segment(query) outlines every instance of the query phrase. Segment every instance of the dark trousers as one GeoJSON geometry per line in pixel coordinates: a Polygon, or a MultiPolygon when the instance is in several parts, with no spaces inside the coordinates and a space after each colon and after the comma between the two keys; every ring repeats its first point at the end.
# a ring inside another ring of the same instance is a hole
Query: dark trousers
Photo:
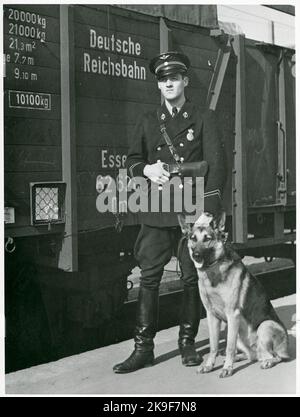
{"type": "MultiPolygon", "coordinates": [[[[181,237],[181,231],[180,227],[169,227],[161,228],[142,225],[136,241],[134,250],[136,259],[141,269],[141,287],[156,291],[159,288],[165,265],[170,261],[173,254],[177,254],[177,249],[179,241],[181,237]]],[[[187,241],[184,239],[180,254],[180,261],[182,272],[182,280],[185,287],[196,287],[198,284],[198,276],[194,265],[190,257],[187,246],[187,241]]]]}

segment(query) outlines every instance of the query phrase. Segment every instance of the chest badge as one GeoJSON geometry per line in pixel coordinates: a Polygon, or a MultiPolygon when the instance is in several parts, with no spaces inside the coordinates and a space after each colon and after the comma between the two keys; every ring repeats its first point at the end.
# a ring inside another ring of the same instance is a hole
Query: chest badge
{"type": "Polygon", "coordinates": [[[165,120],[166,116],[164,113],[162,113],[160,118],[162,119],[160,120],[165,120]]]}
{"type": "Polygon", "coordinates": [[[185,112],[184,111],[183,116],[186,120],[188,118],[188,114],[189,113],[185,112]]]}
{"type": "Polygon", "coordinates": [[[188,132],[186,137],[188,141],[193,141],[194,139],[194,130],[192,129],[188,129],[188,132]]]}

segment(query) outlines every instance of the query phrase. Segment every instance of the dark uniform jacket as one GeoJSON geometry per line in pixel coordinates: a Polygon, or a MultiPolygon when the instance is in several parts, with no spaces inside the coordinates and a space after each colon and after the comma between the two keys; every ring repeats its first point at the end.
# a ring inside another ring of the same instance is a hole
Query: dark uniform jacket
{"type": "MultiPolygon", "coordinates": [[[[225,161],[222,145],[219,136],[215,113],[210,110],[203,113],[191,102],[187,100],[175,118],[173,119],[164,103],[157,111],[148,112],[141,117],[135,128],[131,142],[126,162],[126,166],[130,177],[144,176],[143,172],[145,165],[155,163],[159,160],[166,163],[174,163],[174,159],[160,131],[160,123],[164,121],[168,135],[171,139],[182,162],[195,162],[204,160],[208,162],[209,167],[206,182],[204,198],[204,210],[216,214],[221,207],[221,199],[225,176],[225,161]]],[[[141,213],[141,223],[158,227],[178,226],[177,213],[150,213],[141,213]]]]}

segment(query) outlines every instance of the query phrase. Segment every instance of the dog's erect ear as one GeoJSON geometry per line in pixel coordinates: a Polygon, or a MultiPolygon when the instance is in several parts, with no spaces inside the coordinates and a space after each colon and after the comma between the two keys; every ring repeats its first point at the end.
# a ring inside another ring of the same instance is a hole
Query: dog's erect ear
{"type": "Polygon", "coordinates": [[[187,223],[186,224],[186,219],[184,215],[180,214],[178,214],[178,221],[181,228],[183,234],[187,234],[191,232],[191,224],[187,223]]]}
{"type": "Polygon", "coordinates": [[[226,217],[226,213],[223,209],[214,219],[214,229],[218,229],[218,231],[223,232],[225,229],[226,217]]]}
{"type": "Polygon", "coordinates": [[[226,212],[223,210],[221,213],[220,217],[219,224],[218,226],[220,231],[224,231],[225,230],[226,216],[226,212]]]}

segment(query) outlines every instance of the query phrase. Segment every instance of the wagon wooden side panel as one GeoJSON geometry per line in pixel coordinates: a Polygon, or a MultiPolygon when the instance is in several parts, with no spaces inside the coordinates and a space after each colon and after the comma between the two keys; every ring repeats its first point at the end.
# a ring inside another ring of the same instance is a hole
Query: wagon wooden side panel
{"type": "MultiPolygon", "coordinates": [[[[109,176],[115,180],[120,169],[124,168],[129,142],[134,126],[142,112],[154,108],[159,100],[159,94],[153,77],[148,68],[149,59],[159,52],[159,27],[158,20],[147,16],[138,17],[136,13],[104,6],[92,7],[78,6],[75,10],[75,31],[76,99],[77,163],[78,207],[78,230],[94,230],[115,225],[116,218],[112,213],[99,212],[96,208],[97,194],[95,187],[97,175],[109,176]]],[[[127,217],[127,224],[131,221],[127,217]]]]}
{"type": "Polygon", "coordinates": [[[5,63],[4,94],[4,136],[5,156],[4,160],[5,176],[5,206],[8,210],[7,232],[11,235],[19,234],[24,235],[35,234],[36,230],[31,227],[30,196],[29,182],[46,181],[61,181],[61,134],[60,89],[60,51],[59,6],[43,6],[13,5],[4,7],[4,41],[5,63]]]}

